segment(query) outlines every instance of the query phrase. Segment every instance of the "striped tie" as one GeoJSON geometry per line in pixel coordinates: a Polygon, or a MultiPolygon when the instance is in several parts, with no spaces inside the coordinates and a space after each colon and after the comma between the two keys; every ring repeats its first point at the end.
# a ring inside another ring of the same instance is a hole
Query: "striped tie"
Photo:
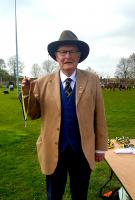
{"type": "Polygon", "coordinates": [[[72,80],[73,79],[68,78],[64,81],[66,82],[65,91],[66,96],[69,97],[71,95],[72,91],[71,85],[70,84],[72,80]]]}

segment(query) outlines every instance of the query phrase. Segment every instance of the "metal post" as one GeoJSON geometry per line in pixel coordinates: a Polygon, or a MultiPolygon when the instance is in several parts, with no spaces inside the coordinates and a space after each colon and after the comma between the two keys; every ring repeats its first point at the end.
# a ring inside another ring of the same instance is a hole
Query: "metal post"
{"type": "Polygon", "coordinates": [[[16,7],[16,0],[15,1],[15,34],[16,48],[16,80],[17,92],[17,96],[19,96],[19,76],[18,63],[18,46],[17,33],[17,20],[16,7]]]}

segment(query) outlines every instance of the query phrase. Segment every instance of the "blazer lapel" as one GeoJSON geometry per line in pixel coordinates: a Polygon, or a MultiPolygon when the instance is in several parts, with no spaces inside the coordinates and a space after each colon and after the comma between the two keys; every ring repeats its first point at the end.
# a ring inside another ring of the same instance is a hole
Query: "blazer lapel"
{"type": "Polygon", "coordinates": [[[59,70],[57,70],[56,73],[55,73],[53,78],[50,78],[50,83],[51,81],[53,91],[55,91],[55,95],[52,97],[54,98],[57,105],[59,112],[61,109],[61,105],[60,90],[60,83],[59,70]]]}
{"type": "MultiPolygon", "coordinates": [[[[77,70],[76,88],[76,104],[77,106],[83,93],[85,89],[87,83],[87,79],[86,75],[85,75],[78,69],[77,70]]],[[[57,105],[59,111],[61,111],[61,105],[60,90],[60,81],[59,70],[57,70],[53,77],[50,77],[50,82],[52,86],[52,88],[55,92],[55,95],[52,97],[54,98],[57,105]]]]}
{"type": "Polygon", "coordinates": [[[81,71],[77,69],[77,73],[76,86],[76,104],[77,106],[83,93],[85,89],[87,83],[87,79],[86,75],[84,75],[81,71]]]}

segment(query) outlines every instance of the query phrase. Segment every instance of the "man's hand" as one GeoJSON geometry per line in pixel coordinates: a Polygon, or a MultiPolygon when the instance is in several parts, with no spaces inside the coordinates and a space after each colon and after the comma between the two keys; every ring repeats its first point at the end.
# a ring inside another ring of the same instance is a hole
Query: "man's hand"
{"type": "Polygon", "coordinates": [[[105,153],[95,153],[95,161],[99,162],[103,160],[104,160],[105,156],[105,153]]]}
{"type": "Polygon", "coordinates": [[[22,85],[21,83],[22,87],[23,95],[28,95],[29,94],[30,86],[30,78],[26,78],[26,76],[22,81],[22,85]]]}

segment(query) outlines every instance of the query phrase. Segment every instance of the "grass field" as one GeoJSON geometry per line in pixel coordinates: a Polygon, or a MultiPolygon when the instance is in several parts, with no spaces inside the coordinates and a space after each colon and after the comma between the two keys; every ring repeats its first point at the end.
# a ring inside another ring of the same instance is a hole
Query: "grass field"
{"type": "MultiPolygon", "coordinates": [[[[41,174],[37,158],[36,152],[36,148],[35,144],[40,131],[40,120],[27,122],[27,126],[25,129],[20,103],[17,97],[16,91],[11,92],[7,95],[2,93],[3,89],[0,89],[0,200],[45,200],[45,177],[41,174]]],[[[107,121],[109,134],[109,138],[114,138],[117,136],[128,136],[134,139],[135,135],[135,90],[121,92],[117,91],[113,92],[114,91],[105,90],[103,92],[105,104],[107,121]]],[[[88,199],[95,200],[99,200],[99,189],[107,179],[110,172],[108,167],[105,161],[97,164],[95,169],[92,174],[91,178],[91,182],[89,190],[88,199]]],[[[67,183],[66,191],[64,196],[64,200],[70,200],[70,194],[68,185],[67,183]]],[[[116,178],[114,177],[113,181],[110,183],[109,188],[113,187],[117,187],[119,184],[116,178]]]]}

